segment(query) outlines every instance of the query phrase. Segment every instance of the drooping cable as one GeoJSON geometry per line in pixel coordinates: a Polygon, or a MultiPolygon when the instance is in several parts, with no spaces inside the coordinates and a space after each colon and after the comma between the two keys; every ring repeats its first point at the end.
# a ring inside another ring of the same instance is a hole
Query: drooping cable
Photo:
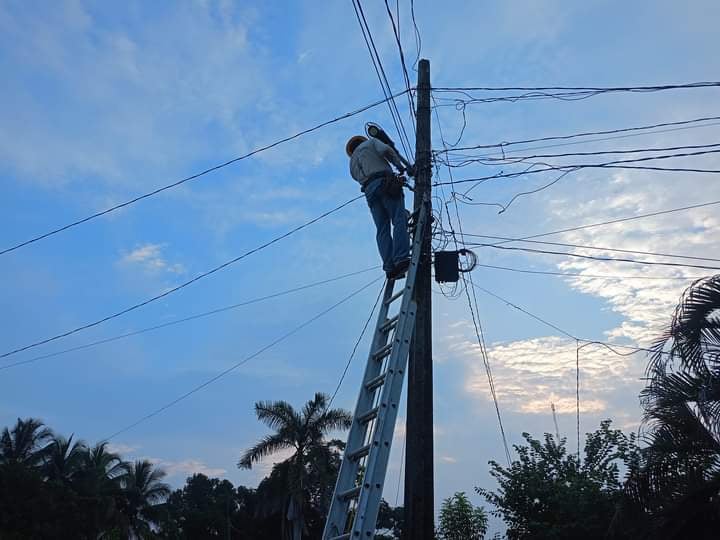
{"type": "Polygon", "coordinates": [[[577,457],[578,467],[580,467],[580,373],[579,360],[580,342],[576,339],[576,420],[577,442],[577,457]]]}
{"type": "MultiPolygon", "coordinates": [[[[479,309],[472,279],[472,274],[468,274],[466,279],[465,273],[461,273],[462,281],[464,290],[470,311],[483,362],[485,368],[491,395],[494,404],[502,441],[508,466],[509,467],[512,460],[510,454],[494,383],[490,362],[485,343],[483,330],[479,318],[479,309]],[[472,291],[475,308],[473,306],[467,284],[468,279],[472,287],[472,291]],[[475,311],[477,311],[477,321],[476,315],[475,311]]],[[[445,203],[445,207],[447,214],[453,240],[458,250],[458,241],[452,225],[452,220],[447,203],[445,203]]],[[[447,145],[442,131],[442,127],[437,110],[435,107],[436,122],[444,149],[447,145]]],[[[463,232],[458,205],[454,197],[453,198],[460,235],[462,236],[463,232]]],[[[448,173],[453,192],[454,192],[454,185],[452,171],[448,166],[448,173]]]]}
{"type": "Polygon", "coordinates": [[[704,276],[650,276],[628,275],[600,275],[580,273],[535,270],[477,263],[477,267],[487,268],[513,272],[529,274],[546,275],[566,277],[575,277],[592,279],[607,279],[626,280],[630,279],[647,280],[679,280],[686,281],[691,280],[700,279],[704,276]]]}
{"type": "Polygon", "coordinates": [[[379,292],[373,305],[370,313],[363,326],[359,336],[355,342],[336,387],[326,407],[324,415],[331,408],[332,404],[340,389],[358,348],[374,315],[386,285],[385,281],[381,287],[379,292]]]}
{"type": "MultiPolygon", "coordinates": [[[[386,97],[393,95],[391,88],[388,81],[381,61],[366,19],[362,7],[360,0],[351,0],[359,24],[375,70],[383,93],[386,97]]],[[[410,150],[411,146],[403,125],[396,103],[394,99],[388,99],[387,103],[402,146],[406,156],[411,156],[410,150]]]]}
{"type": "Polygon", "coordinates": [[[579,341],[587,345],[599,345],[619,356],[630,356],[641,352],[646,353],[655,353],[655,350],[648,348],[610,343],[597,340],[586,339],[576,336],[541,317],[487,289],[478,285],[474,285],[475,288],[495,298],[507,306],[517,310],[523,313],[541,323],[559,332],[574,341],[579,341]],[[624,353],[617,350],[618,348],[623,349],[627,349],[631,352],[624,353]]]}
{"type": "MultiPolygon", "coordinates": [[[[657,123],[649,125],[637,126],[626,128],[619,128],[608,130],[591,131],[565,135],[541,137],[522,140],[511,141],[489,144],[485,144],[461,147],[457,147],[450,149],[436,150],[434,154],[443,154],[459,152],[470,150],[499,148],[503,150],[498,154],[490,154],[482,157],[491,157],[497,155],[503,155],[507,152],[533,150],[553,147],[556,145],[552,145],[514,150],[506,149],[510,146],[540,142],[551,141],[565,141],[576,138],[599,135],[604,135],[643,131],[664,127],[674,126],[684,126],[707,122],[720,120],[720,116],[711,116],[681,121],[657,123]]],[[[590,142],[597,142],[597,140],[587,141],[590,142]]]]}
{"type": "Polygon", "coordinates": [[[156,325],[110,337],[47,354],[0,366],[0,371],[58,356],[87,349],[139,335],[218,314],[237,309],[246,306],[294,293],[362,274],[380,268],[379,265],[366,269],[334,277],[274,293],[238,303],[195,314],[156,325]]]}
{"type": "Polygon", "coordinates": [[[101,324],[141,308],[160,299],[168,296],[239,261],[272,245],[298,232],[346,207],[365,196],[361,195],[351,199],[332,209],[258,246],[247,251],[240,255],[163,292],[143,301],[99,319],[72,329],[9,351],[1,354],[0,358],[4,358],[35,347],[60,339],[101,324]]]}
{"type": "Polygon", "coordinates": [[[707,207],[720,205],[720,199],[712,201],[663,210],[632,216],[628,216],[600,222],[577,226],[541,233],[521,236],[515,240],[501,241],[495,244],[500,245],[512,242],[518,240],[526,240],[581,230],[598,227],[612,225],[629,221],[637,220],[702,208],[707,207]]]}
{"type": "Polygon", "coordinates": [[[466,244],[466,246],[479,247],[490,247],[495,249],[526,252],[530,253],[554,255],[600,261],[628,263],[635,264],[653,266],[663,266],[685,268],[692,268],[710,270],[716,271],[720,270],[720,266],[701,265],[660,261],[649,261],[624,258],[616,258],[586,255],[575,253],[547,250],[543,250],[523,247],[499,245],[495,244],[466,244]]]}
{"type": "Polygon", "coordinates": [[[16,250],[49,237],[128,206],[218,170],[262,152],[268,150],[332,124],[354,116],[404,94],[407,90],[388,96],[383,99],[306,129],[264,146],[255,149],[243,155],[174,182],[160,187],[154,190],[85,217],[31,238],[4,249],[0,250],[0,256],[16,250]]]}
{"type": "Polygon", "coordinates": [[[674,90],[719,87],[720,82],[712,81],[710,82],[690,83],[673,85],[626,87],[580,87],[576,88],[568,87],[545,87],[529,88],[518,87],[514,88],[470,87],[434,87],[432,91],[440,93],[454,93],[464,95],[466,99],[448,98],[452,103],[443,106],[465,107],[471,104],[483,104],[501,102],[509,102],[514,103],[522,101],[528,101],[551,99],[566,101],[574,101],[587,99],[599,95],[613,93],[647,93],[674,90]],[[483,97],[472,96],[469,92],[485,91],[489,92],[506,91],[524,91],[524,94],[483,97]]]}
{"type": "Polygon", "coordinates": [[[537,244],[558,246],[609,252],[629,253],[635,255],[645,255],[661,257],[683,259],[707,261],[720,262],[720,259],[716,258],[674,254],[662,253],[638,250],[634,250],[618,248],[613,248],[567,243],[542,241],[499,236],[465,233],[464,236],[476,238],[485,238],[493,240],[502,240],[510,242],[519,242],[537,244]]]}
{"type": "Polygon", "coordinates": [[[214,376],[172,400],[124,427],[116,431],[107,437],[101,440],[101,442],[109,441],[154,417],[227,375],[238,368],[297,333],[301,330],[359,294],[383,278],[376,278],[319,313],[308,319],[288,332],[282,335],[268,344],[230,366],[214,376]]]}
{"type": "MultiPolygon", "coordinates": [[[[416,128],[415,125],[415,105],[411,90],[412,85],[409,76],[405,60],[405,57],[400,36],[399,26],[400,22],[398,14],[398,24],[396,26],[394,17],[390,8],[388,0],[385,0],[385,5],[392,27],[396,42],[398,47],[400,59],[406,90],[408,91],[406,95],[410,111],[410,118],[412,126],[414,132],[416,128]]],[[[396,6],[399,7],[399,2],[396,6]]]]}

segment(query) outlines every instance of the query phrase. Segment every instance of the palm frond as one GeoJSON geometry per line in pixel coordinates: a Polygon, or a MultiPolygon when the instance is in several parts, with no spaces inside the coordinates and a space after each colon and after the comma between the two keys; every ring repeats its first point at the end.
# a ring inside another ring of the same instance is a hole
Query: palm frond
{"type": "Polygon", "coordinates": [[[307,425],[314,423],[316,419],[320,416],[326,407],[329,397],[329,396],[323,393],[317,392],[311,400],[310,400],[303,406],[302,415],[307,425]]]}
{"type": "Polygon", "coordinates": [[[349,429],[352,423],[352,416],[348,411],[338,408],[326,411],[316,422],[315,427],[318,431],[324,435],[331,431],[340,430],[345,430],[349,429]]]}
{"type": "Polygon", "coordinates": [[[280,429],[284,427],[295,426],[299,425],[301,422],[299,415],[289,403],[281,400],[282,401],[260,401],[255,404],[255,410],[257,418],[264,423],[271,429],[280,429]]]}
{"type": "Polygon", "coordinates": [[[265,437],[244,453],[237,464],[240,469],[251,469],[253,464],[272,454],[285,449],[294,447],[293,442],[280,434],[276,433],[265,437]]]}

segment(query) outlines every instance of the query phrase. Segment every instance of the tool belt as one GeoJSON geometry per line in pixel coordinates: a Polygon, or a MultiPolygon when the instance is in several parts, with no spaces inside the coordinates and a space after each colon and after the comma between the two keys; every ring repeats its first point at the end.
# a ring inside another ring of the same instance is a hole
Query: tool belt
{"type": "Polygon", "coordinates": [[[373,181],[380,178],[382,179],[381,192],[388,196],[388,197],[395,198],[402,196],[402,191],[405,181],[404,176],[398,175],[388,171],[383,171],[369,176],[360,189],[364,193],[368,185],[373,181]]]}

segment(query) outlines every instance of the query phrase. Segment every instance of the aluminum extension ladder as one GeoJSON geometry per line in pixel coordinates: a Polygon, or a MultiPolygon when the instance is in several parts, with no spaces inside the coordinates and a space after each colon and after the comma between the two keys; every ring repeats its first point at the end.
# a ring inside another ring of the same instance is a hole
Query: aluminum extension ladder
{"type": "Polygon", "coordinates": [[[417,216],[411,251],[411,261],[402,290],[394,294],[395,280],[388,280],[385,287],[383,301],[380,308],[365,372],[323,535],[323,540],[372,539],[374,535],[396,421],[415,320],[416,306],[413,296],[424,228],[427,217],[423,206],[417,216]],[[402,301],[396,315],[389,316],[390,306],[398,300],[402,301]]]}

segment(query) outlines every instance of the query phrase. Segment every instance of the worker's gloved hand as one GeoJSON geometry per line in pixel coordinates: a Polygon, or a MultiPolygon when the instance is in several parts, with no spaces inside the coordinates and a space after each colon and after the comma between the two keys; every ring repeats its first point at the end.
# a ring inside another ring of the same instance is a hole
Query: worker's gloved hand
{"type": "Polygon", "coordinates": [[[409,177],[415,177],[416,175],[416,168],[414,164],[409,166],[408,167],[406,171],[409,177]]]}

